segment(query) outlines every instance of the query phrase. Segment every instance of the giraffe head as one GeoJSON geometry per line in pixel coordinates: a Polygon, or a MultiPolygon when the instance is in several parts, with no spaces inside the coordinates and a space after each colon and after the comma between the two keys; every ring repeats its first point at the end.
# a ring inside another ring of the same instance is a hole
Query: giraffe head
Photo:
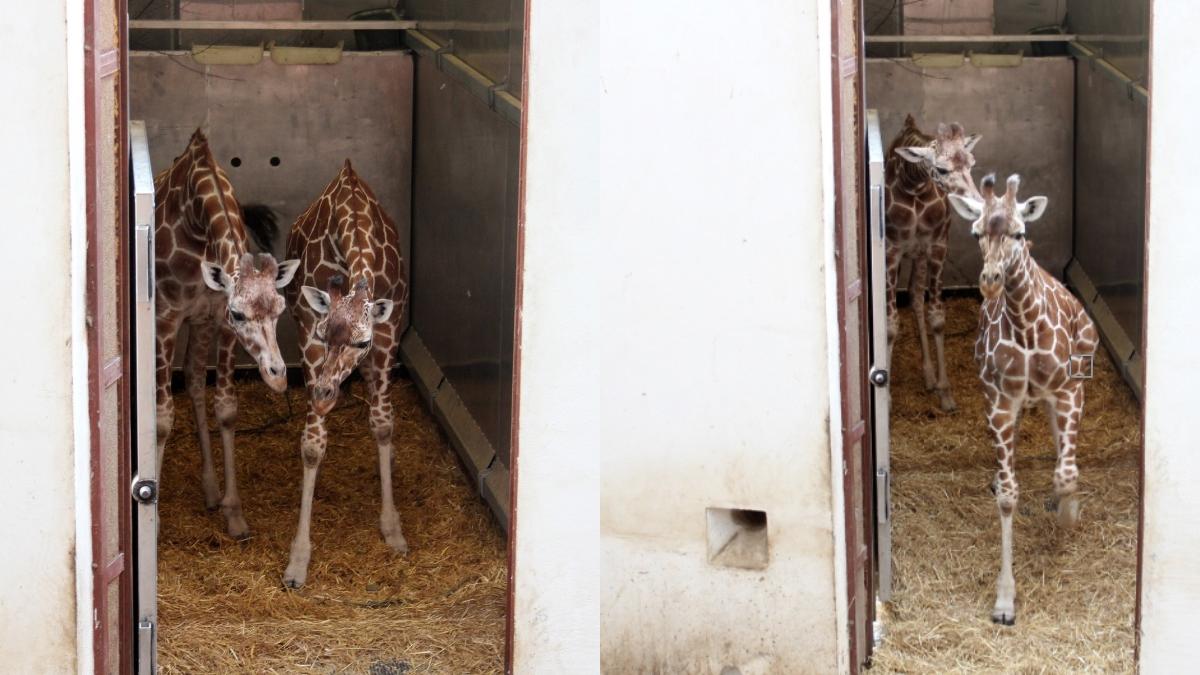
{"type": "Polygon", "coordinates": [[[313,332],[324,348],[324,358],[317,366],[311,394],[316,413],[326,415],[336,403],[341,383],[362,360],[370,350],[376,324],[386,321],[392,313],[394,302],[389,299],[372,300],[368,280],[362,277],[347,295],[341,289],[344,279],[339,275],[331,278],[326,291],[310,286],[301,287],[301,293],[308,304],[319,317],[313,332]]]}
{"type": "Polygon", "coordinates": [[[1025,237],[1026,223],[1036,221],[1044,214],[1049,200],[1044,196],[1035,196],[1023,201],[1018,201],[1019,176],[1015,174],[1008,177],[1006,192],[1001,198],[995,195],[995,175],[989,174],[980,182],[980,199],[954,194],[948,196],[951,203],[960,216],[971,222],[972,234],[978,241],[983,258],[983,266],[980,277],[980,288],[986,298],[995,298],[1002,292],[1007,273],[1027,250],[1025,237]]]}
{"type": "Polygon", "coordinates": [[[289,260],[279,263],[269,254],[244,253],[240,258],[232,275],[220,265],[205,260],[202,264],[202,275],[207,286],[226,295],[226,320],[242,346],[257,361],[262,378],[274,391],[281,392],[287,387],[286,368],[277,343],[276,324],[285,307],[285,301],[278,289],[285,287],[291,280],[299,265],[299,260],[289,260]]]}
{"type": "MultiPolygon", "coordinates": [[[[962,126],[957,123],[948,124],[938,124],[937,133],[928,144],[920,146],[897,147],[896,151],[902,158],[923,170],[936,185],[949,194],[969,195],[978,196],[970,173],[976,161],[971,151],[982,136],[978,134],[966,135],[962,126]]],[[[917,129],[911,115],[906,118],[906,128],[917,129]]]]}

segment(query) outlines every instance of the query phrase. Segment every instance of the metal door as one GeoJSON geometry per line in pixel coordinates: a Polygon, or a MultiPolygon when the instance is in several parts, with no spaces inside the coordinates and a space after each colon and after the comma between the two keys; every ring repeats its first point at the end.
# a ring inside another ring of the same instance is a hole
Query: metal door
{"type": "Polygon", "coordinates": [[[141,674],[156,673],[157,609],[157,485],[156,417],[154,267],[154,184],[145,125],[141,120],[130,123],[132,190],[132,255],[134,356],[132,363],[135,396],[134,415],[134,477],[132,481],[132,494],[136,504],[136,516],[134,520],[136,595],[135,607],[136,639],[135,655],[136,671],[141,674]]]}
{"type": "Polygon", "coordinates": [[[877,110],[867,110],[867,153],[869,189],[868,202],[869,221],[868,226],[870,285],[872,407],[875,491],[875,546],[877,581],[877,594],[880,601],[889,601],[892,591],[890,445],[890,395],[887,358],[886,267],[884,207],[884,153],[877,110]]]}
{"type": "Polygon", "coordinates": [[[128,233],[123,224],[127,222],[128,154],[126,128],[126,4],[124,0],[83,0],[86,209],[86,303],[91,491],[90,498],[92,581],[92,662],[82,669],[105,673],[127,673],[131,668],[132,590],[129,556],[131,531],[129,489],[131,429],[130,400],[128,233]]]}
{"type": "Polygon", "coordinates": [[[833,0],[832,17],[834,155],[835,207],[835,244],[837,258],[839,341],[844,500],[845,504],[848,620],[851,673],[868,663],[873,645],[872,623],[874,619],[875,603],[872,547],[874,542],[873,466],[870,460],[872,431],[867,419],[869,408],[867,297],[868,284],[864,238],[864,140],[862,58],[863,37],[860,0],[833,0]]]}

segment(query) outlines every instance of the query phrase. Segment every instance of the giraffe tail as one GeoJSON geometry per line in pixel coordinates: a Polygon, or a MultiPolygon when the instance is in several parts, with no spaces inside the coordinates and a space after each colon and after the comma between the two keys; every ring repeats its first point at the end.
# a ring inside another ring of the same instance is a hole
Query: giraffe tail
{"type": "Polygon", "coordinates": [[[244,204],[242,208],[243,222],[248,232],[261,252],[270,253],[274,252],[274,244],[278,234],[277,214],[268,206],[261,204],[244,204]]]}

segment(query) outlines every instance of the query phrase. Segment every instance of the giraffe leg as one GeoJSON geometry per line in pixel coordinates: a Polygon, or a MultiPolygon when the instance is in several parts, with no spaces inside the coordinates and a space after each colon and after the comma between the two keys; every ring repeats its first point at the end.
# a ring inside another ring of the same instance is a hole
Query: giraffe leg
{"type": "Polygon", "coordinates": [[[189,325],[188,341],[185,354],[185,383],[193,408],[197,436],[202,458],[202,483],[206,508],[213,510],[219,506],[220,496],[212,458],[210,432],[208,427],[206,393],[206,371],[210,344],[214,326],[211,321],[191,321],[189,325]]]}
{"type": "Polygon", "coordinates": [[[316,366],[323,354],[322,349],[311,340],[313,320],[305,320],[307,315],[296,315],[300,330],[301,344],[305,345],[302,358],[306,385],[306,396],[309,408],[300,447],[303,464],[302,493],[298,527],[290,549],[289,562],[284,575],[284,585],[291,588],[300,588],[305,583],[312,550],[310,535],[313,497],[319,466],[325,454],[327,445],[327,434],[323,416],[317,414],[312,403],[312,392],[316,378],[316,366]]]}
{"type": "Polygon", "coordinates": [[[996,583],[996,598],[992,614],[992,622],[1012,626],[1015,622],[1015,582],[1012,572],[1012,533],[1013,515],[1016,511],[1019,494],[1019,488],[1016,480],[1014,455],[1020,408],[1019,404],[1006,397],[994,394],[990,395],[988,423],[995,447],[999,466],[994,485],[1001,527],[1001,564],[996,583]]]}
{"type": "Polygon", "coordinates": [[[156,440],[157,462],[155,467],[158,481],[162,485],[164,449],[173,427],[174,411],[174,402],[171,392],[171,368],[174,357],[179,322],[171,317],[159,318],[156,328],[159,336],[159,342],[156,358],[156,440]]]}
{"type": "Polygon", "coordinates": [[[239,493],[237,487],[235,457],[235,426],[237,415],[237,399],[233,382],[236,336],[232,330],[223,325],[219,335],[217,374],[215,400],[214,408],[219,426],[223,445],[225,489],[224,497],[220,501],[221,510],[227,521],[227,531],[230,536],[239,540],[247,539],[250,531],[244,517],[239,493]]]}
{"type": "Polygon", "coordinates": [[[311,528],[312,502],[319,465],[323,458],[327,447],[327,434],[323,417],[318,415],[312,410],[310,402],[310,409],[308,413],[301,443],[301,453],[303,461],[303,476],[300,515],[296,534],[291,544],[289,562],[285,572],[284,581],[285,585],[292,588],[299,588],[305,583],[312,550],[310,535],[311,528]]]}
{"type": "Polygon", "coordinates": [[[946,368],[944,341],[945,315],[942,293],[942,277],[948,245],[943,241],[932,246],[929,262],[929,297],[928,314],[929,324],[933,334],[937,365],[937,375],[935,389],[939,397],[941,409],[945,412],[952,412],[958,409],[952,394],[946,368]]]}
{"type": "Polygon", "coordinates": [[[1083,387],[1080,385],[1060,395],[1057,400],[1047,404],[1047,416],[1051,423],[1051,428],[1055,438],[1057,450],[1057,464],[1054,475],[1054,484],[1057,509],[1057,516],[1060,527],[1071,528],[1077,524],[1079,512],[1079,504],[1077,492],[1079,474],[1075,459],[1077,438],[1083,403],[1083,387]]]}
{"type": "MultiPolygon", "coordinates": [[[[390,348],[383,348],[383,344],[378,344],[366,358],[363,369],[370,395],[370,421],[372,432],[378,444],[379,456],[379,472],[381,483],[381,504],[380,521],[381,531],[386,541],[392,549],[400,553],[407,553],[408,546],[402,533],[400,520],[395,504],[392,486],[393,462],[393,410],[389,395],[389,377],[391,366],[390,348]]],[[[382,340],[376,337],[377,344],[382,340]]]]}
{"type": "Polygon", "coordinates": [[[892,367],[892,351],[895,340],[898,334],[898,328],[897,287],[899,268],[902,260],[902,256],[898,246],[888,239],[885,246],[886,252],[887,328],[887,360],[885,367],[890,371],[892,367]]]}
{"type": "Polygon", "coordinates": [[[925,297],[928,280],[928,258],[923,256],[914,260],[909,283],[909,290],[912,300],[912,307],[916,320],[922,355],[922,365],[926,390],[932,390],[936,385],[936,377],[931,358],[925,312],[925,297]]]}

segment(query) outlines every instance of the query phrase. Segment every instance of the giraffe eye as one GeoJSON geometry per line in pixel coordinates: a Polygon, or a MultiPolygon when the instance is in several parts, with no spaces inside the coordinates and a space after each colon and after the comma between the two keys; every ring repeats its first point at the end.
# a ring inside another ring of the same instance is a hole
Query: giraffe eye
{"type": "Polygon", "coordinates": [[[936,170],[939,175],[944,176],[948,175],[950,172],[950,170],[943,167],[936,167],[936,170]]]}
{"type": "Polygon", "coordinates": [[[369,347],[372,341],[368,339],[364,340],[358,342],[352,343],[352,346],[357,349],[365,349],[369,347]]]}
{"type": "Polygon", "coordinates": [[[242,313],[235,310],[230,309],[230,317],[236,322],[242,322],[246,320],[246,316],[242,313]]]}

